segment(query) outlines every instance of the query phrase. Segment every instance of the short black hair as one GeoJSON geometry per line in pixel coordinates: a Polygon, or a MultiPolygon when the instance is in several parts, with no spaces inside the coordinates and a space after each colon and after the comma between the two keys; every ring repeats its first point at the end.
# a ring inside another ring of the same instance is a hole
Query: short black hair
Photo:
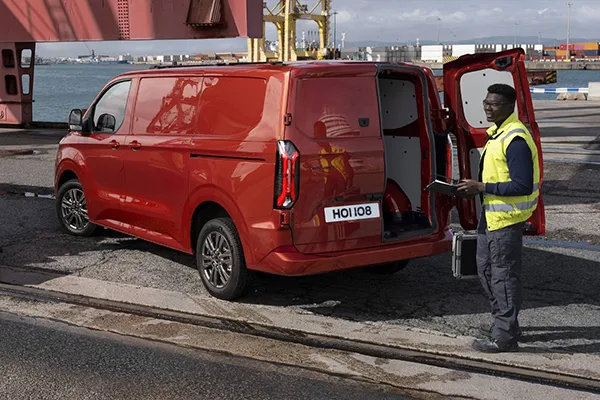
{"type": "Polygon", "coordinates": [[[517,98],[517,94],[515,89],[509,85],[505,84],[494,84],[488,87],[488,93],[498,94],[504,97],[511,103],[515,103],[517,98]]]}

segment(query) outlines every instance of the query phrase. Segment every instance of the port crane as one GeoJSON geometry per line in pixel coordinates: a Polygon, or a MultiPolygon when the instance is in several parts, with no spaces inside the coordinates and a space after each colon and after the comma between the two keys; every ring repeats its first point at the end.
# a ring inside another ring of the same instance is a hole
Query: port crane
{"type": "Polygon", "coordinates": [[[94,50],[92,49],[84,42],[84,44],[88,50],[89,52],[88,54],[84,55],[80,55],[79,54],[78,59],[85,59],[90,58],[88,59],[94,60],[98,58],[106,58],[109,56],[107,55],[96,55],[94,50]]]}
{"type": "Polygon", "coordinates": [[[330,30],[331,8],[332,0],[319,0],[310,7],[299,0],[279,0],[270,7],[266,1],[263,7],[262,38],[248,38],[248,59],[252,62],[279,61],[295,61],[299,59],[319,59],[328,58],[329,53],[328,48],[331,39],[330,30]],[[298,50],[296,46],[297,40],[297,22],[300,20],[314,21],[318,27],[319,37],[319,48],[314,50],[298,50]],[[269,22],[274,24],[277,30],[278,40],[278,50],[266,49],[266,26],[269,22]]]}

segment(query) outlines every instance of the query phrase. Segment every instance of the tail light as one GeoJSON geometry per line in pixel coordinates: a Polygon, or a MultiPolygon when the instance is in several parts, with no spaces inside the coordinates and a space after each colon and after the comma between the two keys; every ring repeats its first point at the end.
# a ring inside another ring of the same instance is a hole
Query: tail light
{"type": "Polygon", "coordinates": [[[300,155],[296,147],[289,141],[279,141],[277,151],[275,182],[275,208],[284,209],[290,209],[295,203],[298,197],[299,189],[299,167],[300,155]]]}

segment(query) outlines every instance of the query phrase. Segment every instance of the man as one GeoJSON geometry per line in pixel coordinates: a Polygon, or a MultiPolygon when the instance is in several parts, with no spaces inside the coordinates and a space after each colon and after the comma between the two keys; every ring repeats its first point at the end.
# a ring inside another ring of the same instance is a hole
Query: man
{"type": "Polygon", "coordinates": [[[480,157],[479,180],[463,180],[458,186],[458,190],[468,194],[480,194],[483,205],[478,228],[477,261],[479,278],[491,305],[491,311],[494,321],[490,326],[481,325],[480,330],[490,338],[486,340],[475,340],[472,347],[483,352],[497,352],[518,351],[518,340],[521,334],[518,317],[522,302],[521,261],[523,231],[526,222],[537,207],[540,175],[537,148],[528,130],[518,119],[514,112],[517,93],[511,86],[503,84],[494,84],[488,88],[488,93],[482,104],[488,121],[495,124],[487,130],[488,139],[480,157]]]}

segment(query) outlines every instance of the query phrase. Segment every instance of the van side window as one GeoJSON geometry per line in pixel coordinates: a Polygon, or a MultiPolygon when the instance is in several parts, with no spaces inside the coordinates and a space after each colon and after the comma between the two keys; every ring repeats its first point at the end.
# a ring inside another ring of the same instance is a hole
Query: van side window
{"type": "Polygon", "coordinates": [[[342,137],[380,137],[378,97],[375,79],[371,77],[322,77],[324,78],[302,79],[298,81],[295,103],[296,107],[293,113],[293,120],[296,127],[306,136],[319,139],[342,137]]]}
{"type": "Polygon", "coordinates": [[[97,132],[110,133],[117,132],[120,128],[124,120],[126,107],[131,83],[131,81],[124,81],[115,84],[108,89],[99,100],[94,107],[93,121],[94,125],[93,130],[97,132]]]}
{"type": "Polygon", "coordinates": [[[206,135],[233,136],[246,134],[253,130],[262,119],[267,85],[266,80],[259,78],[233,77],[205,77],[204,86],[200,104],[198,124],[198,133],[206,135]]]}
{"type": "Polygon", "coordinates": [[[170,135],[191,134],[195,133],[196,116],[202,88],[202,77],[159,77],[155,78],[145,78],[141,79],[135,107],[132,134],[161,134],[170,135]]]}

